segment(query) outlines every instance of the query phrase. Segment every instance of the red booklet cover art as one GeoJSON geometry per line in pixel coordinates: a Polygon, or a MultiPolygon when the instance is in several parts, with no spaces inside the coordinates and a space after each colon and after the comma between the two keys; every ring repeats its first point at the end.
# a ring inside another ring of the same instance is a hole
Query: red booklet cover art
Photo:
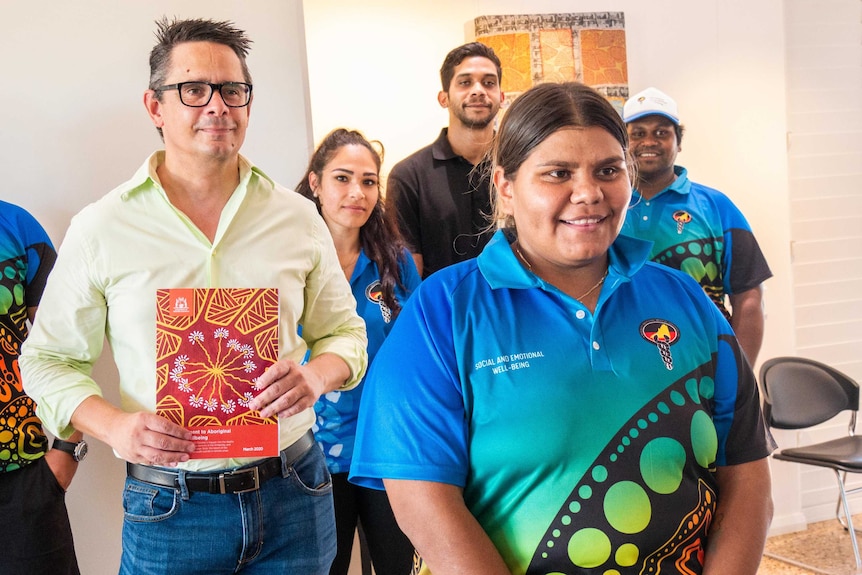
{"type": "Polygon", "coordinates": [[[191,458],[268,457],[278,455],[278,422],[275,416],[265,419],[247,406],[259,390],[255,386],[256,379],[278,359],[278,290],[266,288],[182,288],[157,290],[157,308],[156,331],[157,413],[192,431],[196,449],[191,458]]]}

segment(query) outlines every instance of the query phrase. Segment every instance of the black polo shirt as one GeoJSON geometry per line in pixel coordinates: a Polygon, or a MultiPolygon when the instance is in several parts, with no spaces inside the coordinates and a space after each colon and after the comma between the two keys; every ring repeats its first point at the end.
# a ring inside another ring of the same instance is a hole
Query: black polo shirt
{"type": "Polygon", "coordinates": [[[486,161],[475,166],[453,151],[447,137],[448,129],[444,128],[435,142],[407,157],[392,168],[387,180],[386,203],[388,209],[396,213],[400,230],[411,252],[421,254],[423,258],[423,278],[442,268],[477,256],[491,238],[490,171],[486,161]]]}

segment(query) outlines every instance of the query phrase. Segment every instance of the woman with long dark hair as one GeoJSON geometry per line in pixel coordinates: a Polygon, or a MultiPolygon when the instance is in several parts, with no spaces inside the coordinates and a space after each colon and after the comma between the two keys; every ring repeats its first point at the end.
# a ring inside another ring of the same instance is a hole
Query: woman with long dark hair
{"type": "MultiPolygon", "coordinates": [[[[414,262],[401,240],[396,223],[385,213],[380,191],[381,153],[360,132],[339,128],[328,134],[312,155],[306,172],[296,188],[297,192],[314,201],[332,235],[341,267],[352,288],[359,314],[367,323],[369,366],[403,305],[420,281],[414,262]]],[[[315,405],[316,415],[315,434],[324,451],[333,482],[337,537],[337,554],[330,571],[330,575],[346,575],[349,567],[354,535],[359,521],[366,536],[373,566],[377,575],[407,575],[412,561],[413,547],[397,526],[385,492],[352,485],[347,480],[353,449],[359,405],[364,386],[360,385],[350,390],[325,394],[315,405]]]]}

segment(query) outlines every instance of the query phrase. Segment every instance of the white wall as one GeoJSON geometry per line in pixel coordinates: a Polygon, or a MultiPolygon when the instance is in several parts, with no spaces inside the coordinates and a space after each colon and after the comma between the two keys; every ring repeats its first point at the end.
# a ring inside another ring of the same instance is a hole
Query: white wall
{"type": "MultiPolygon", "coordinates": [[[[472,20],[479,15],[565,12],[620,11],[625,12],[629,83],[632,93],[653,85],[675,97],[687,130],[679,159],[694,179],[725,191],[746,214],[776,276],[766,283],[767,328],[761,358],[793,354],[794,341],[789,244],[789,211],[786,142],[786,87],[783,8],[781,0],[705,0],[697,2],[686,0],[529,0],[442,0],[408,3],[397,0],[370,0],[361,4],[339,0],[305,0],[305,11],[312,117],[315,142],[338,125],[357,128],[386,145],[386,168],[435,138],[448,117],[435,100],[439,88],[439,69],[446,52],[471,38],[472,20]]],[[[777,525],[784,529],[798,526],[801,519],[797,474],[783,469],[773,477],[777,525]]]]}
{"type": "Polygon", "coordinates": [[[143,3],[120,3],[107,0],[82,0],[78,2],[2,2],[4,32],[0,37],[0,50],[4,55],[4,73],[14,87],[0,91],[0,103],[4,112],[0,150],[6,176],[4,197],[33,211],[57,243],[61,240],[71,215],[131,176],[150,152],[162,145],[143,108],[142,97],[149,78],[148,56],[154,42],[154,20],[162,16],[199,17],[234,20],[254,40],[248,60],[255,86],[251,120],[243,152],[279,182],[292,182],[303,173],[311,139],[308,121],[302,7],[300,0],[241,2],[225,0],[153,0],[143,3]]]}
{"type": "Polygon", "coordinates": [[[386,168],[435,138],[448,117],[436,102],[440,64],[448,50],[468,40],[467,32],[476,16],[493,14],[620,10],[626,15],[629,85],[633,92],[654,84],[676,98],[687,130],[679,160],[695,179],[727,192],[749,218],[776,276],[767,282],[768,323],[762,358],[790,352],[793,346],[790,281],[783,8],[780,0],[749,2],[744,0],[689,2],[685,0],[588,0],[573,4],[566,0],[444,0],[406,4],[397,0],[374,0],[360,5],[339,0],[309,0],[304,3],[313,129],[315,142],[337,126],[354,127],[383,142],[386,148],[386,168]]]}
{"type": "MultiPolygon", "coordinates": [[[[4,173],[3,199],[26,207],[42,222],[56,244],[60,244],[71,215],[127,179],[161,143],[146,114],[141,98],[149,80],[148,56],[153,44],[154,20],[164,15],[234,20],[254,41],[248,60],[255,86],[250,126],[243,152],[276,180],[291,186],[303,173],[311,142],[305,66],[302,8],[300,0],[254,1],[203,0],[128,2],[105,0],[81,0],[74,2],[17,2],[2,0],[3,31],[0,41],[6,87],[1,90],[0,160],[4,173]]],[[[82,574],[93,575],[116,573],[119,565],[121,522],[121,494],[125,469],[104,444],[91,440],[91,455],[81,465],[67,497],[82,574]]],[[[116,374],[110,361],[100,362],[96,377],[107,388],[115,388],[116,374]]]]}
{"type": "MultiPolygon", "coordinates": [[[[799,355],[825,362],[862,381],[862,271],[862,188],[859,184],[862,173],[862,3],[858,0],[785,0],[787,31],[789,162],[795,308],[795,328],[799,355]]],[[[811,522],[833,517],[838,492],[833,473],[826,469],[807,466],[800,469],[800,490],[804,515],[811,522]]],[[[842,415],[814,430],[789,435],[786,446],[834,439],[846,433],[847,417],[842,415]]],[[[853,487],[862,487],[862,477],[850,474],[847,481],[853,487]]],[[[857,496],[853,512],[862,512],[862,501],[857,496]]]]}

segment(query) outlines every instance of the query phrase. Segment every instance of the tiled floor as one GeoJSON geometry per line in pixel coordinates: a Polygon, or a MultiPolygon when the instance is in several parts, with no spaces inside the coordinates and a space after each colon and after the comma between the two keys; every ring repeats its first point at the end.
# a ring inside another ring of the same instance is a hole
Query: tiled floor
{"type": "MultiPolygon", "coordinates": [[[[814,566],[818,571],[801,568],[769,557],[764,557],[757,575],[809,575],[819,573],[833,573],[837,575],[846,575],[855,574],[855,563],[849,534],[840,526],[836,520],[832,520],[811,524],[806,531],[772,537],[767,540],[766,551],[787,557],[798,562],[814,566]]],[[[862,525],[862,516],[854,516],[857,525],[862,525]]]]}

